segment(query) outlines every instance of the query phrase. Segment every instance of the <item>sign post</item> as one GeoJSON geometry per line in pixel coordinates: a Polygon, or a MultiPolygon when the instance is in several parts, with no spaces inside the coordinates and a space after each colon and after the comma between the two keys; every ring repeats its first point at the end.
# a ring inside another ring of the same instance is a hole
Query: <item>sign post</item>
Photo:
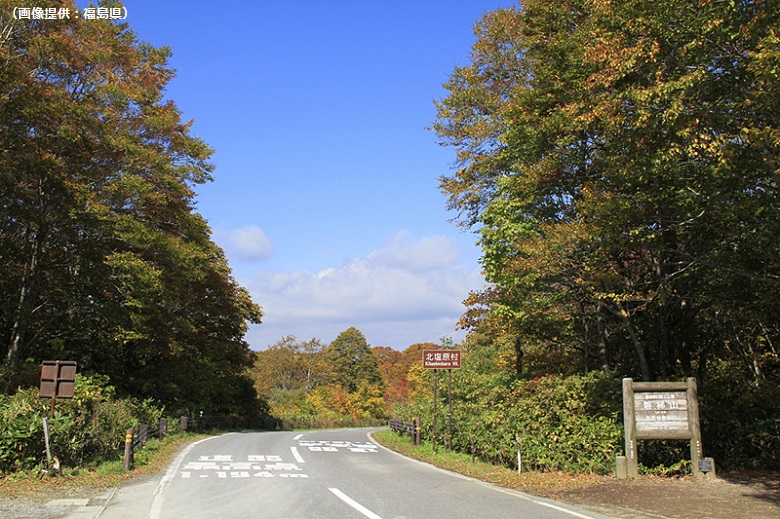
{"type": "MultiPolygon", "coordinates": [[[[625,441],[625,477],[632,478],[638,477],[637,440],[645,440],[680,439],[689,440],[693,474],[698,477],[712,477],[714,473],[714,464],[710,457],[703,463],[696,380],[690,377],[684,382],[635,382],[630,378],[624,378],[623,383],[623,406],[625,441]]],[[[624,473],[622,466],[623,460],[619,456],[617,473],[622,477],[624,473]]]]}
{"type": "Polygon", "coordinates": [[[433,430],[432,441],[434,453],[436,451],[437,429],[437,373],[439,369],[448,369],[448,403],[449,409],[448,430],[446,447],[450,448],[452,439],[452,422],[451,369],[460,369],[461,365],[461,350],[422,350],[423,369],[433,369],[433,423],[432,421],[433,430]]]}
{"type": "MultiPolygon", "coordinates": [[[[50,413],[53,415],[55,404],[57,398],[73,398],[74,393],[77,365],[75,361],[42,361],[39,394],[39,398],[51,398],[50,413]]],[[[52,457],[50,447],[50,438],[48,421],[46,417],[43,418],[43,427],[48,466],[52,467],[52,457]]]]}
{"type": "Polygon", "coordinates": [[[434,369],[433,374],[433,414],[432,429],[433,427],[432,436],[432,447],[434,453],[437,449],[437,398],[438,400],[437,391],[437,377],[438,369],[434,369]]]}
{"type": "Polygon", "coordinates": [[[452,384],[452,370],[448,368],[448,432],[445,446],[445,450],[452,450],[452,384]]]}

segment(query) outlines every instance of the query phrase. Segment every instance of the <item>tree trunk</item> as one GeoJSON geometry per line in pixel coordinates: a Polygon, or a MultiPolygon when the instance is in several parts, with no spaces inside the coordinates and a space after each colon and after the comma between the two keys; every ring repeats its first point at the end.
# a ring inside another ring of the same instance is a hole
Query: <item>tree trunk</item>
{"type": "Polygon", "coordinates": [[[13,24],[6,24],[0,32],[0,49],[2,49],[4,45],[8,42],[13,32],[13,24]]]}
{"type": "Polygon", "coordinates": [[[599,300],[597,306],[597,312],[596,316],[597,330],[599,349],[599,356],[601,363],[601,369],[605,374],[609,374],[611,370],[611,366],[609,361],[607,345],[607,339],[606,330],[605,330],[602,316],[603,308],[603,304],[601,300],[599,300]]]}
{"type": "Polygon", "coordinates": [[[39,258],[42,248],[41,232],[33,232],[33,235],[30,260],[24,271],[17,304],[14,315],[5,365],[13,371],[17,370],[24,351],[24,342],[31,312],[31,304],[34,298],[36,282],[39,268],[39,258]]]}
{"type": "Polygon", "coordinates": [[[27,228],[26,237],[29,248],[29,259],[24,269],[19,289],[19,296],[11,325],[11,331],[5,365],[13,371],[17,370],[24,356],[26,347],[25,340],[33,309],[33,304],[37,295],[41,256],[44,250],[45,243],[48,238],[48,229],[47,220],[48,206],[46,202],[46,191],[43,185],[43,179],[38,179],[37,184],[37,218],[29,223],[27,228]]]}
{"type": "Polygon", "coordinates": [[[628,315],[621,312],[620,316],[630,336],[636,351],[642,377],[645,382],[651,381],[651,376],[646,354],[644,347],[639,339],[628,315]]]}
{"type": "Polygon", "coordinates": [[[514,342],[514,348],[516,356],[515,368],[517,377],[521,377],[523,370],[523,358],[524,354],[522,350],[522,339],[519,337],[517,337],[514,342]]]}

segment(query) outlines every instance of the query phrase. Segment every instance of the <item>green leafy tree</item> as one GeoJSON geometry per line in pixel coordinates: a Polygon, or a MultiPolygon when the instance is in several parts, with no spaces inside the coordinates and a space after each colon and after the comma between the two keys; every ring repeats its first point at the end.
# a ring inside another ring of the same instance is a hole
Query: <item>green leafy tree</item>
{"type": "Polygon", "coordinates": [[[502,319],[524,344],[579,352],[585,368],[615,369],[646,379],[704,373],[709,359],[739,356],[758,384],[778,375],[777,353],[771,346],[779,337],[776,299],[780,285],[777,237],[780,225],[777,200],[778,128],[778,9],[766,2],[601,2],[570,0],[554,4],[532,0],[519,7],[488,13],[477,25],[471,64],[454,70],[434,128],[444,144],[455,147],[459,163],[455,174],[440,181],[451,208],[461,211],[460,223],[479,232],[486,277],[494,286],[470,300],[487,312],[472,312],[470,318],[484,320],[488,314],[502,319]]]}
{"type": "Polygon", "coordinates": [[[329,383],[332,375],[330,366],[324,353],[325,347],[319,339],[314,338],[308,341],[299,341],[293,336],[286,336],[265,350],[256,353],[251,375],[259,394],[269,396],[277,392],[298,391],[309,392],[318,387],[329,383]]]}
{"type": "Polygon", "coordinates": [[[362,382],[374,385],[383,386],[382,376],[378,366],[378,359],[368,344],[363,333],[354,327],[350,328],[340,333],[334,341],[327,348],[326,353],[333,370],[333,381],[343,387],[350,393],[354,393],[360,386],[362,382]]]}
{"type": "MultiPolygon", "coordinates": [[[[87,371],[105,373],[121,393],[154,398],[176,408],[234,408],[237,402],[251,400],[251,386],[244,374],[252,359],[243,337],[248,322],[260,322],[261,310],[232,277],[223,252],[211,241],[209,225],[194,210],[194,186],[210,180],[212,150],[192,133],[174,103],[163,99],[164,88],[174,74],[166,64],[171,51],[141,42],[127,24],[103,20],[82,21],[75,16],[59,20],[12,20],[14,3],[0,0],[0,62],[0,270],[0,351],[11,374],[46,357],[73,358],[87,371]]],[[[76,13],[75,3],[60,0],[53,5],[76,13]]]]}

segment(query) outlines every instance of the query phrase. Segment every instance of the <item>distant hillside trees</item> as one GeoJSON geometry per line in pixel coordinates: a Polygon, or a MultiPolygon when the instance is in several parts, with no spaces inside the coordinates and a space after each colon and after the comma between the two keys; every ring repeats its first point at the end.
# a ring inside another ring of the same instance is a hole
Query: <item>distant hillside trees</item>
{"type": "Polygon", "coordinates": [[[312,426],[331,426],[335,424],[353,424],[387,417],[393,404],[406,401],[409,396],[408,382],[410,366],[421,363],[420,345],[412,345],[403,352],[387,347],[371,347],[362,332],[353,326],[339,334],[333,342],[325,344],[318,339],[300,341],[294,337],[285,337],[267,349],[256,353],[254,365],[250,372],[258,394],[269,403],[271,414],[287,423],[312,426]]]}
{"type": "MultiPolygon", "coordinates": [[[[83,371],[107,374],[120,393],[153,398],[173,409],[199,408],[231,411],[252,398],[252,384],[242,373],[252,362],[244,336],[248,322],[260,322],[261,310],[233,278],[223,251],[213,243],[208,225],[194,209],[194,186],[210,180],[212,149],[193,135],[174,102],[164,99],[164,89],[175,73],[166,64],[171,51],[141,42],[127,24],[103,20],[12,20],[14,2],[0,0],[0,227],[0,349],[3,389],[14,390],[43,358],[75,359],[83,371]]],[[[72,2],[56,2],[74,13],[72,2]]]]}

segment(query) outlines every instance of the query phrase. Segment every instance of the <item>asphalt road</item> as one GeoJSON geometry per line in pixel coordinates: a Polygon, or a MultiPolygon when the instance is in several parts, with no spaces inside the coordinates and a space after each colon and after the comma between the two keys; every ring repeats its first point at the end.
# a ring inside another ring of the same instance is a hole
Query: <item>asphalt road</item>
{"type": "Polygon", "coordinates": [[[206,439],[191,445],[180,454],[162,477],[119,489],[100,514],[100,519],[146,518],[151,519],[275,518],[402,519],[470,518],[605,519],[596,514],[490,485],[405,458],[375,444],[368,435],[370,429],[341,429],[328,431],[231,433],[206,439]]]}

